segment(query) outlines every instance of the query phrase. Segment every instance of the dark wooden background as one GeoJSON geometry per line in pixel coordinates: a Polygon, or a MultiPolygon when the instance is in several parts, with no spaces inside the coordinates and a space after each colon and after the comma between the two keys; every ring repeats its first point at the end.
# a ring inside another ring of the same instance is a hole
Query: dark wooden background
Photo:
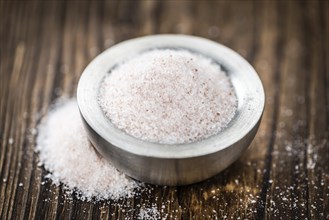
{"type": "Polygon", "coordinates": [[[0,219],[99,219],[136,219],[141,208],[156,206],[164,217],[175,219],[273,219],[329,219],[329,144],[328,140],[329,118],[329,1],[185,1],[6,1],[0,0],[0,141],[0,219]],[[118,42],[140,36],[158,33],[181,33],[202,36],[221,43],[237,51],[253,65],[262,79],[266,92],[266,107],[260,129],[252,145],[242,157],[225,171],[202,183],[179,187],[150,187],[150,191],[132,199],[125,199],[118,202],[106,201],[95,204],[78,200],[73,196],[65,196],[62,188],[43,182],[46,171],[38,166],[38,155],[34,152],[36,132],[35,128],[41,115],[45,114],[51,102],[61,95],[75,96],[76,88],[81,72],[94,57],[105,49],[118,42]]]}

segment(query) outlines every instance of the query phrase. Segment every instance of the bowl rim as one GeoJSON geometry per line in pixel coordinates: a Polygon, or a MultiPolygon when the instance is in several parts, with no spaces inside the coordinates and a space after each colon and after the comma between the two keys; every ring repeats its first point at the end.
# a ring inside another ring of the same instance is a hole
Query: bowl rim
{"type": "Polygon", "coordinates": [[[81,115],[87,124],[101,137],[109,144],[105,147],[113,148],[117,148],[135,155],[147,157],[167,159],[180,159],[198,157],[214,153],[222,150],[236,143],[248,135],[261,119],[265,104],[265,95],[262,83],[258,75],[254,69],[244,58],[234,51],[227,47],[216,42],[200,37],[188,35],[164,34],[159,35],[149,35],[124,41],[111,47],[100,54],[90,62],[83,72],[78,83],[77,94],[77,99],[79,108],[81,115]],[[104,77],[114,66],[123,61],[135,56],[144,51],[157,48],[178,48],[190,50],[208,57],[219,63],[224,69],[230,78],[238,97],[238,108],[234,117],[225,129],[217,134],[196,142],[181,144],[163,144],[144,141],[125,133],[113,125],[103,112],[98,103],[98,98],[99,86],[104,77]]]}

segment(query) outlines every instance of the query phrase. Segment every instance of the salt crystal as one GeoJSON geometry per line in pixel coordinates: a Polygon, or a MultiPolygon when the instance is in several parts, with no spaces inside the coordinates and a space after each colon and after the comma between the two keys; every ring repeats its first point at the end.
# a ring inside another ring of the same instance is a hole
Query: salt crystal
{"type": "Polygon", "coordinates": [[[14,142],[14,139],[13,138],[9,138],[8,142],[11,146],[14,142]]]}
{"type": "Polygon", "coordinates": [[[119,65],[105,77],[101,85],[99,97],[99,103],[105,114],[116,127],[137,138],[147,141],[168,144],[188,143],[201,140],[216,134],[225,128],[234,116],[237,106],[237,98],[233,87],[228,76],[221,70],[220,66],[207,57],[184,50],[158,49],[143,53],[119,65]]]}
{"type": "Polygon", "coordinates": [[[35,135],[37,133],[37,129],[33,128],[30,130],[30,131],[32,135],[35,135]]]}
{"type": "Polygon", "coordinates": [[[47,175],[57,186],[60,182],[64,183],[67,190],[72,192],[76,189],[82,200],[96,200],[111,199],[116,200],[122,197],[132,197],[134,190],[140,186],[137,182],[127,177],[116,169],[111,163],[98,156],[87,138],[80,116],[76,100],[72,99],[64,102],[58,102],[55,106],[42,121],[38,128],[37,147],[36,147],[40,157],[40,162],[51,173],[47,175]]]}

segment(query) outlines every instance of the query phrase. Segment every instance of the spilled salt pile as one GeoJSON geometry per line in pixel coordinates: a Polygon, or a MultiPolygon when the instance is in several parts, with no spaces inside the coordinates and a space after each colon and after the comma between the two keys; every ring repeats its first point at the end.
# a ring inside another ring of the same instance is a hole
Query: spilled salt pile
{"type": "Polygon", "coordinates": [[[221,70],[220,66],[207,57],[184,50],[158,49],[143,53],[121,64],[107,75],[101,85],[99,97],[99,103],[105,114],[118,128],[135,137],[146,141],[169,144],[188,143],[201,140],[216,134],[226,127],[233,117],[237,107],[237,98],[233,87],[228,76],[221,70]]]}
{"type": "Polygon", "coordinates": [[[71,190],[75,190],[82,200],[96,200],[111,199],[116,200],[122,197],[130,197],[134,195],[134,189],[141,187],[137,182],[127,177],[108,162],[98,156],[89,142],[86,135],[80,116],[76,100],[74,99],[57,103],[54,107],[42,121],[38,128],[37,147],[40,157],[40,163],[51,173],[46,177],[50,178],[57,186],[61,182],[65,184],[66,188],[71,190]]]}

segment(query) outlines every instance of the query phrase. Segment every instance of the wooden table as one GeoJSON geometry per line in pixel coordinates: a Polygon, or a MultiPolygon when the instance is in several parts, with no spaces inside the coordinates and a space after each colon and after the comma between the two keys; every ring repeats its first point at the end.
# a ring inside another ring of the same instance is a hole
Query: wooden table
{"type": "Polygon", "coordinates": [[[275,219],[329,219],[329,144],[328,140],[329,122],[329,1],[193,1],[92,1],[2,1],[0,3],[0,53],[0,204],[0,219],[99,219],[136,219],[142,207],[157,207],[163,217],[174,219],[275,219]],[[261,77],[266,93],[266,107],[258,134],[247,152],[236,162],[223,172],[204,182],[188,186],[174,187],[154,186],[150,194],[117,202],[109,201],[94,203],[80,201],[73,196],[64,196],[63,187],[57,187],[48,182],[42,185],[46,172],[42,167],[38,167],[38,155],[34,152],[36,135],[35,128],[41,116],[45,114],[50,104],[60,95],[75,96],[77,83],[84,68],[100,52],[120,41],[144,35],[159,33],[177,33],[198,35],[221,43],[237,51],[253,65],[261,77]]]}

